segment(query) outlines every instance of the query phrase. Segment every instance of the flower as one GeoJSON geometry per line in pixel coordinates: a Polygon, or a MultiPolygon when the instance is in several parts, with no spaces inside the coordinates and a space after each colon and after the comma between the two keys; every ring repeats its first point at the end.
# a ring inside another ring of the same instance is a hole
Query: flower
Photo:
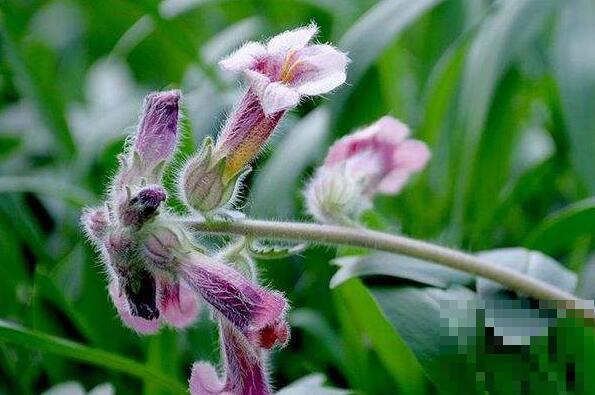
{"type": "Polygon", "coordinates": [[[193,289],[224,318],[228,321],[256,346],[271,348],[278,344],[284,344],[288,337],[288,328],[284,318],[287,308],[287,301],[281,293],[268,290],[254,283],[232,268],[211,258],[201,254],[194,253],[181,260],[179,269],[184,280],[193,289]]]}
{"type": "Polygon", "coordinates": [[[334,222],[342,216],[353,217],[360,213],[369,203],[375,194],[396,194],[403,188],[412,173],[422,170],[430,157],[430,152],[424,142],[407,138],[410,132],[407,126],[393,117],[385,116],[370,126],[340,139],[330,148],[322,167],[318,169],[305,191],[307,207],[314,217],[324,222],[334,222]]]}
{"type": "Polygon", "coordinates": [[[141,334],[152,334],[157,332],[164,323],[179,328],[184,328],[195,322],[199,312],[199,305],[194,293],[185,283],[171,282],[165,279],[157,281],[155,297],[159,313],[159,317],[155,317],[148,319],[133,313],[130,301],[121,290],[117,280],[111,280],[109,287],[109,294],[120,317],[125,325],[141,334]]]}
{"type": "Polygon", "coordinates": [[[232,72],[243,73],[249,83],[249,89],[229,117],[219,137],[215,149],[215,158],[227,157],[225,172],[226,179],[230,179],[240,171],[259,153],[286,111],[296,106],[303,96],[312,96],[327,93],[343,83],[346,78],[347,55],[326,44],[309,44],[319,29],[313,24],[309,26],[282,33],[272,38],[266,45],[254,42],[249,42],[219,63],[222,68],[232,72]]]}
{"type": "Polygon", "coordinates": [[[233,326],[221,320],[220,325],[220,334],[225,373],[225,379],[220,379],[214,367],[210,363],[200,362],[193,364],[189,387],[191,395],[266,395],[272,393],[268,381],[264,362],[260,350],[253,348],[239,332],[233,326]]]}
{"type": "Polygon", "coordinates": [[[129,226],[139,228],[147,222],[155,217],[160,206],[166,199],[166,194],[164,188],[158,185],[151,185],[140,189],[134,196],[124,198],[118,208],[119,216],[121,223],[125,226],[129,226]]]}
{"type": "Polygon", "coordinates": [[[347,56],[330,45],[324,44],[309,44],[317,33],[319,28],[314,24],[282,33],[274,37],[265,45],[254,42],[249,42],[220,62],[220,67],[233,72],[242,72],[250,82],[250,86],[258,98],[265,115],[269,116],[278,112],[296,106],[302,96],[311,96],[327,93],[345,82],[346,76],[345,70],[349,60],[347,56]]]}

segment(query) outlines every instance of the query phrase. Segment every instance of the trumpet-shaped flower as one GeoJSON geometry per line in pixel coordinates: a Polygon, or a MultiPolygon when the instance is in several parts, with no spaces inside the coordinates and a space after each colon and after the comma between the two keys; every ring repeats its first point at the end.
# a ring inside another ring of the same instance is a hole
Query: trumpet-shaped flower
{"type": "Polygon", "coordinates": [[[220,156],[229,156],[225,176],[230,177],[239,171],[256,156],[266,142],[286,110],[295,107],[303,96],[312,96],[327,93],[343,83],[346,78],[347,55],[326,44],[309,44],[319,29],[313,24],[309,26],[282,33],[274,37],[266,44],[249,42],[228,57],[220,61],[221,68],[243,74],[249,83],[249,88],[244,97],[229,118],[217,142],[216,150],[220,156]]]}
{"type": "Polygon", "coordinates": [[[284,317],[287,307],[287,302],[281,293],[268,290],[254,283],[232,268],[222,263],[217,262],[212,258],[197,254],[192,254],[181,261],[180,268],[182,278],[210,305],[214,308],[217,313],[228,321],[256,346],[270,348],[278,344],[284,344],[288,337],[288,329],[284,317]]]}
{"type": "Polygon", "coordinates": [[[220,322],[220,335],[225,373],[225,379],[220,379],[213,365],[203,362],[193,364],[189,385],[191,395],[264,395],[271,394],[270,386],[267,380],[266,370],[261,351],[252,347],[240,332],[227,322],[220,322]]]}
{"type": "Polygon", "coordinates": [[[376,194],[396,194],[403,188],[412,173],[422,170],[431,156],[426,144],[418,140],[408,139],[409,131],[408,127],[393,117],[385,116],[373,124],[339,140],[330,148],[324,163],[307,187],[305,192],[308,209],[318,219],[325,222],[337,222],[336,219],[341,216],[352,217],[356,215],[369,204],[371,198],[376,194]]]}

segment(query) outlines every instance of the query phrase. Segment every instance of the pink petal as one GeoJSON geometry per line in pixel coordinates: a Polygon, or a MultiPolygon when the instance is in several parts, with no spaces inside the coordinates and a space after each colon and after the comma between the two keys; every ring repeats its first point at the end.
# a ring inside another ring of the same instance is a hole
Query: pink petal
{"type": "Polygon", "coordinates": [[[183,328],[187,327],[196,321],[199,311],[199,305],[195,293],[184,283],[170,283],[163,280],[160,284],[159,307],[163,319],[170,324],[178,328],[183,328]]]}
{"type": "Polygon", "coordinates": [[[271,82],[269,78],[257,72],[249,70],[245,72],[245,74],[250,82],[252,88],[258,97],[265,115],[270,116],[281,111],[289,109],[296,106],[299,102],[300,96],[297,91],[279,82],[271,82]]]}
{"type": "Polygon", "coordinates": [[[384,116],[371,125],[354,134],[353,137],[363,139],[373,138],[383,142],[396,144],[402,141],[409,136],[410,132],[408,126],[392,116],[384,116]]]}
{"type": "Polygon", "coordinates": [[[262,44],[254,42],[248,42],[230,55],[220,61],[219,64],[223,69],[233,72],[240,72],[251,68],[255,66],[259,59],[266,57],[267,53],[266,49],[262,44]]]}
{"type": "Polygon", "coordinates": [[[383,178],[380,182],[377,187],[377,191],[381,193],[388,194],[396,194],[401,190],[408,180],[410,175],[410,171],[399,169],[393,171],[383,178]]]}
{"type": "Polygon", "coordinates": [[[270,39],[267,45],[267,50],[271,55],[278,56],[285,56],[285,54],[291,50],[299,50],[306,46],[311,39],[318,33],[318,27],[314,24],[293,30],[284,32],[270,39]]]}
{"type": "Polygon", "coordinates": [[[425,167],[431,155],[429,150],[426,144],[418,140],[407,140],[400,143],[396,148],[394,154],[394,160],[397,167],[411,171],[419,171],[425,167]]]}
{"type": "Polygon", "coordinates": [[[223,395],[229,393],[224,392],[225,382],[219,378],[215,369],[211,364],[204,362],[193,363],[191,375],[189,382],[190,395],[223,395]]]}
{"type": "Polygon", "coordinates": [[[346,67],[349,61],[348,56],[329,45],[313,45],[302,49],[297,55],[298,59],[295,68],[295,76],[291,84],[300,93],[304,95],[317,95],[329,92],[338,86],[344,83],[346,79],[346,67]]]}
{"type": "Polygon", "coordinates": [[[118,285],[116,281],[112,281],[109,286],[109,294],[114,304],[123,323],[130,328],[141,334],[152,334],[157,332],[160,327],[159,319],[149,320],[143,319],[143,318],[131,315],[128,304],[125,298],[121,293],[118,285]]]}

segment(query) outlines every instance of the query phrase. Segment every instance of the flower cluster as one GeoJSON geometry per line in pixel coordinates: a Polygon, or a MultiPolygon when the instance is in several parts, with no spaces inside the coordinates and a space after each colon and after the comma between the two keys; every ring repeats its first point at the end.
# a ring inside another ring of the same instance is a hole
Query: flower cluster
{"type": "MultiPolygon", "coordinates": [[[[181,91],[155,92],[147,96],[135,136],[120,159],[120,167],[109,189],[104,206],[86,209],[81,217],[86,233],[101,255],[109,280],[109,294],[123,323],[140,334],[156,333],[163,324],[183,329],[195,321],[202,305],[208,308],[219,327],[222,355],[222,373],[209,363],[197,362],[192,369],[189,391],[194,395],[248,394],[257,395],[272,393],[266,368],[267,351],[288,341],[290,329],[285,319],[289,305],[283,294],[260,285],[252,260],[253,251],[245,239],[234,240],[215,253],[199,243],[186,221],[166,208],[168,192],[163,186],[162,176],[177,147],[181,91]]],[[[177,192],[191,213],[206,222],[219,215],[229,215],[244,176],[286,112],[298,105],[302,97],[327,93],[345,82],[348,56],[329,45],[311,43],[317,32],[315,24],[278,35],[265,44],[249,42],[220,62],[222,69],[242,74],[248,83],[245,92],[228,117],[215,142],[207,137],[198,153],[188,159],[179,174],[177,192]]],[[[356,217],[375,193],[397,193],[411,173],[422,169],[430,155],[423,142],[407,139],[408,128],[393,118],[385,117],[376,123],[339,141],[329,150],[328,158],[305,189],[308,210],[321,222],[337,222],[356,217]]]]}

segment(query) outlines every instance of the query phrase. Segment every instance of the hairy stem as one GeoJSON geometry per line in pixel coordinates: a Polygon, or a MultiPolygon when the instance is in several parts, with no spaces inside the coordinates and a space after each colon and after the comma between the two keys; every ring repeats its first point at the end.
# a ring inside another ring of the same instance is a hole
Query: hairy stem
{"type": "Polygon", "coordinates": [[[365,229],[355,229],[347,227],[294,222],[279,222],[245,219],[233,221],[199,221],[187,220],[183,222],[197,231],[210,233],[243,235],[253,237],[301,241],[329,245],[346,245],[362,247],[405,255],[430,261],[455,269],[492,280],[501,284],[507,288],[540,300],[549,300],[563,302],[563,307],[573,309],[581,307],[577,303],[580,299],[569,293],[544,282],[507,268],[493,264],[475,256],[452,249],[406,237],[365,229]]]}

